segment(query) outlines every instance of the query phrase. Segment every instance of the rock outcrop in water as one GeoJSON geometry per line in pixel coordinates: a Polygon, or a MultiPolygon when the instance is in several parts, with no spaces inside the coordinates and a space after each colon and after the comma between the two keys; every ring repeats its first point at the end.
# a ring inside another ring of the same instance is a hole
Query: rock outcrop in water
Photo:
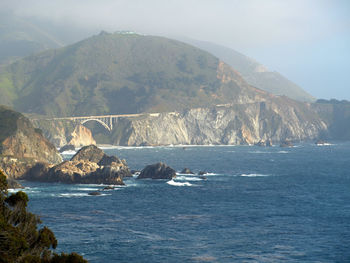
{"type": "Polygon", "coordinates": [[[176,171],[164,163],[160,162],[161,163],[158,163],[146,166],[141,172],[137,179],[148,179],[146,178],[155,179],[165,179],[170,180],[175,177],[176,177],[176,171]]]}
{"type": "Polygon", "coordinates": [[[75,151],[75,149],[74,145],[68,144],[69,145],[65,145],[59,149],[59,152],[62,153],[66,151],[75,151]]]}
{"type": "Polygon", "coordinates": [[[39,163],[29,170],[25,176],[25,179],[29,180],[51,182],[76,183],[91,184],[89,183],[100,184],[124,185],[122,178],[125,177],[132,176],[126,163],[125,160],[120,160],[116,157],[106,155],[102,150],[92,144],[91,146],[84,147],[77,152],[77,154],[72,157],[70,161],[66,161],[54,166],[46,164],[39,163]]]}
{"type": "Polygon", "coordinates": [[[188,168],[184,168],[181,172],[181,174],[195,174],[188,168]]]}

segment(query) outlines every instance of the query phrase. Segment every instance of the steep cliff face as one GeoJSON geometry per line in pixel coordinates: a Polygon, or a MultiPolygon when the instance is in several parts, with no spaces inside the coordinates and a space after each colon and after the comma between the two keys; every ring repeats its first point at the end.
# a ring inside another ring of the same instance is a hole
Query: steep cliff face
{"type": "Polygon", "coordinates": [[[20,113],[11,110],[4,107],[0,107],[0,154],[4,156],[13,156],[19,158],[31,158],[40,161],[53,163],[57,163],[61,161],[61,157],[54,146],[42,135],[40,130],[34,128],[30,121],[20,113]]]}
{"type": "Polygon", "coordinates": [[[54,146],[42,135],[40,129],[35,129],[29,120],[21,114],[0,105],[0,166],[8,176],[15,177],[19,177],[33,164],[38,161],[52,163],[58,163],[62,161],[61,157],[54,146]]]}
{"type": "Polygon", "coordinates": [[[276,97],[268,102],[263,102],[206,108],[192,109],[182,113],[163,113],[156,116],[150,116],[139,119],[121,119],[117,125],[120,128],[115,130],[113,136],[115,145],[146,145],[189,144],[231,144],[235,145],[246,144],[253,144],[263,140],[271,139],[274,142],[279,142],[286,139],[296,141],[317,139],[322,135],[327,134],[327,125],[308,104],[299,103],[285,98],[280,98],[276,97]]]}
{"type": "Polygon", "coordinates": [[[350,102],[344,102],[340,103],[339,101],[334,101],[330,100],[332,101],[328,101],[321,103],[316,103],[312,105],[313,109],[318,112],[319,116],[323,119],[329,128],[329,136],[325,139],[342,140],[350,140],[350,102]]]}
{"type": "Polygon", "coordinates": [[[80,147],[90,145],[94,145],[97,143],[96,142],[93,137],[91,132],[89,129],[82,125],[77,125],[69,137],[72,139],[68,140],[67,144],[73,145],[76,147],[80,147]]]}
{"type": "Polygon", "coordinates": [[[89,128],[71,121],[64,120],[60,121],[55,121],[55,122],[43,119],[41,120],[33,120],[32,122],[34,126],[42,130],[45,137],[52,143],[57,147],[61,147],[68,144],[73,145],[77,148],[88,145],[97,144],[89,128]]]}

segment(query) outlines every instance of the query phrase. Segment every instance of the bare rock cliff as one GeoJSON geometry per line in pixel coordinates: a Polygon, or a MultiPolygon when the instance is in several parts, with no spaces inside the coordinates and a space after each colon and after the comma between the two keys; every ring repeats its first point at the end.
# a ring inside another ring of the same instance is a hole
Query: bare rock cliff
{"type": "Polygon", "coordinates": [[[62,161],[62,159],[56,148],[44,137],[39,129],[35,129],[29,120],[21,114],[5,107],[0,106],[0,164],[3,170],[11,177],[18,177],[31,165],[36,162],[58,163],[62,161]]]}
{"type": "Polygon", "coordinates": [[[84,146],[90,145],[94,144],[95,146],[96,142],[90,130],[86,127],[80,124],[78,124],[72,121],[63,120],[61,121],[54,121],[42,119],[42,120],[36,119],[38,120],[32,120],[33,125],[38,128],[42,130],[45,137],[49,139],[56,147],[61,147],[65,145],[72,145],[77,148],[84,146]]]}
{"type": "Polygon", "coordinates": [[[189,144],[225,144],[240,145],[247,144],[249,145],[257,143],[262,140],[271,140],[274,142],[279,142],[285,140],[300,141],[305,140],[312,140],[318,138],[323,134],[327,133],[327,125],[308,104],[301,103],[284,98],[277,97],[268,102],[262,102],[205,108],[191,109],[182,113],[162,113],[157,116],[154,115],[147,117],[136,119],[120,119],[119,124],[120,128],[113,133],[114,140],[113,143],[119,145],[146,145],[189,144]]]}

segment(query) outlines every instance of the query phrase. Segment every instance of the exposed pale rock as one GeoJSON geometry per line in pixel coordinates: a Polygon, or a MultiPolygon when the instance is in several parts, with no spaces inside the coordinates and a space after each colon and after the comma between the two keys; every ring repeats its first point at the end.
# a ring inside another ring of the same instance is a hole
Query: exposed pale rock
{"type": "Polygon", "coordinates": [[[206,108],[191,109],[181,113],[163,113],[156,116],[150,116],[138,119],[123,119],[119,120],[119,124],[123,129],[116,130],[113,135],[115,139],[114,144],[119,145],[140,145],[145,142],[154,145],[182,144],[217,145],[221,144],[228,145],[252,145],[261,141],[272,141],[279,142],[288,138],[294,141],[311,140],[317,138],[322,134],[327,133],[327,125],[308,104],[296,102],[290,99],[277,97],[272,99],[268,102],[229,105],[206,108]]]}
{"type": "Polygon", "coordinates": [[[89,145],[94,145],[97,143],[96,142],[93,137],[91,132],[90,129],[89,129],[82,125],[77,125],[71,134],[71,139],[66,143],[68,144],[76,146],[74,147],[79,147],[89,145]]]}

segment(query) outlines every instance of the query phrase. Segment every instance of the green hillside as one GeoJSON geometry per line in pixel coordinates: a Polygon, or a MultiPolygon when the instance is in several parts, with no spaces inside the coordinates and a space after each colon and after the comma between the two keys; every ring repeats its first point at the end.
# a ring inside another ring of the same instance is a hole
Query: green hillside
{"type": "Polygon", "coordinates": [[[121,33],[109,34],[102,31],[99,35],[60,49],[46,51],[18,61],[6,67],[0,74],[0,103],[12,106],[21,112],[32,113],[54,116],[66,116],[100,114],[114,114],[167,111],[218,104],[236,102],[248,102],[256,100],[260,96],[266,96],[265,93],[249,86],[238,74],[209,53],[184,43],[160,37],[121,33]]]}

